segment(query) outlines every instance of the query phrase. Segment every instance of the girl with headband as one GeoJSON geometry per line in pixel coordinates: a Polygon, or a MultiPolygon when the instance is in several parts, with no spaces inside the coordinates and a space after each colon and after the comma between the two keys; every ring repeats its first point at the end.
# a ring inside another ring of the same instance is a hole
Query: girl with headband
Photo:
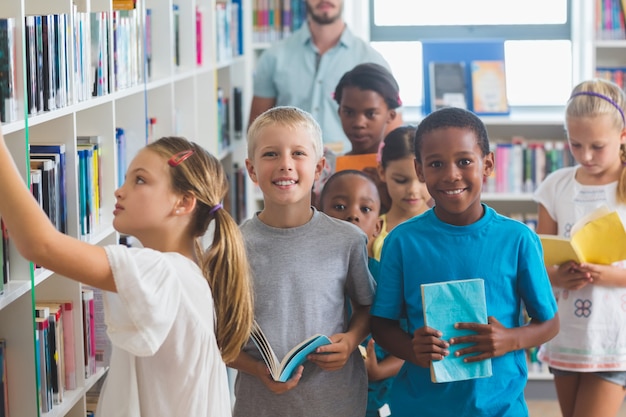
{"type": "MultiPolygon", "coordinates": [[[[548,365],[553,376],[563,417],[582,416],[615,416],[623,403],[626,391],[626,260],[607,265],[601,265],[569,261],[561,265],[546,265],[558,303],[560,322],[560,334],[539,349],[539,358],[548,365]]],[[[571,229],[576,221],[603,205],[618,212],[622,223],[626,223],[626,122],[625,117],[626,95],[617,84],[601,79],[593,79],[581,83],[574,88],[566,106],[565,125],[570,149],[578,165],[560,169],[549,175],[536,191],[535,198],[539,206],[537,233],[559,235],[569,238],[571,229]]]]}

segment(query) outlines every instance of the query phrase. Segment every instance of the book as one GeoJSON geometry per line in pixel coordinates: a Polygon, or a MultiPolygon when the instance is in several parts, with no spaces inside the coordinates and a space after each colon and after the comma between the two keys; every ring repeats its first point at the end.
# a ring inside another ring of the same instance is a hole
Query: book
{"type": "Polygon", "coordinates": [[[0,339],[0,368],[1,366],[0,375],[0,417],[9,417],[9,407],[7,375],[7,354],[6,339],[0,339]]]}
{"type": "Polygon", "coordinates": [[[286,354],[282,360],[277,357],[257,322],[255,321],[253,325],[251,336],[254,343],[260,352],[263,360],[270,371],[272,377],[275,381],[282,382],[286,382],[291,376],[294,370],[305,362],[307,355],[313,353],[317,347],[333,343],[327,336],[320,334],[316,334],[304,340],[295,346],[286,354]]]}
{"type": "Polygon", "coordinates": [[[569,238],[553,235],[539,234],[544,254],[544,261],[546,265],[559,265],[570,260],[580,263],[609,264],[626,259],[626,232],[619,216],[616,211],[610,211],[606,206],[602,206],[577,221],[572,227],[569,238]]]}
{"type": "Polygon", "coordinates": [[[96,373],[96,362],[95,321],[94,290],[87,288],[82,288],[83,325],[84,360],[85,370],[85,378],[88,378],[96,373]]]}
{"type": "MultiPolygon", "coordinates": [[[[422,300],[425,325],[440,331],[444,340],[450,340],[451,338],[473,334],[470,330],[454,328],[454,324],[461,322],[467,322],[487,324],[487,312],[484,280],[480,278],[431,283],[421,285],[422,300]]],[[[492,376],[492,364],[490,359],[469,363],[463,362],[467,355],[456,357],[455,352],[468,346],[468,344],[456,344],[449,347],[449,355],[438,361],[431,361],[431,381],[435,383],[458,381],[477,378],[488,377],[492,376]]]]}
{"type": "Polygon", "coordinates": [[[48,144],[41,142],[43,143],[30,143],[29,147],[31,157],[40,156],[58,155],[58,178],[57,176],[59,190],[58,197],[58,214],[60,217],[60,231],[63,233],[67,233],[68,228],[67,219],[67,180],[65,144],[48,144]]]}
{"type": "Polygon", "coordinates": [[[429,69],[430,92],[431,108],[433,111],[446,107],[456,107],[466,109],[468,108],[468,93],[466,79],[466,71],[465,62],[460,61],[456,62],[429,62],[429,69]]]}
{"type": "Polygon", "coordinates": [[[471,61],[471,68],[472,92],[473,111],[478,114],[509,114],[509,108],[506,89],[506,83],[505,64],[503,60],[490,60],[486,61],[471,61]]]}

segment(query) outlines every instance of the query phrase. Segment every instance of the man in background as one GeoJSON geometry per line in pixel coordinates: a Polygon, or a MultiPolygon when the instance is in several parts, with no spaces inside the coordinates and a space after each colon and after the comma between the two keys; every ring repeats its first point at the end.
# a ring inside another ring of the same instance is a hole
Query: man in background
{"type": "Polygon", "coordinates": [[[384,58],[367,43],[353,34],[348,28],[342,16],[344,0],[305,0],[307,19],[301,28],[288,37],[262,53],[257,64],[254,76],[254,95],[251,106],[249,125],[260,114],[272,107],[285,105],[296,106],[312,114],[322,129],[324,143],[338,153],[350,152],[351,145],[343,131],[338,114],[338,106],[332,95],[342,75],[360,63],[375,62],[390,69],[384,58]]]}

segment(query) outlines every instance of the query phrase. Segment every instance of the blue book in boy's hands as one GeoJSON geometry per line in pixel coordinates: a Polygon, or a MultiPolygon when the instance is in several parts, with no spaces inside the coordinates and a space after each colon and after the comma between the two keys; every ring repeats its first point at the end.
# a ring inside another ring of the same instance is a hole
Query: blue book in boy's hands
{"type": "MultiPolygon", "coordinates": [[[[488,324],[485,291],[483,278],[472,279],[441,282],[421,285],[422,299],[425,325],[442,332],[442,339],[447,341],[455,337],[473,334],[471,330],[459,329],[454,328],[455,323],[466,322],[488,324]]],[[[491,359],[469,363],[463,361],[468,355],[456,357],[454,353],[470,344],[450,345],[449,355],[438,361],[431,361],[431,381],[435,383],[457,381],[475,378],[490,377],[492,373],[491,359]]]]}
{"type": "Polygon", "coordinates": [[[263,360],[270,371],[272,377],[275,381],[282,382],[286,382],[291,376],[294,370],[307,360],[307,355],[314,352],[317,347],[332,343],[328,337],[320,334],[317,334],[306,339],[290,350],[281,361],[277,357],[264,334],[256,321],[255,321],[252,328],[251,337],[261,354],[263,360]]]}

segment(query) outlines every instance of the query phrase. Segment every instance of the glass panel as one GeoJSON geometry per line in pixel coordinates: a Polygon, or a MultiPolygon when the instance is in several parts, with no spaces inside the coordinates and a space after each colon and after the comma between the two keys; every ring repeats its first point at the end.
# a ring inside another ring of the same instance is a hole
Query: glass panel
{"type": "MultiPolygon", "coordinates": [[[[513,106],[539,106],[564,105],[572,87],[572,57],[570,41],[506,41],[505,46],[505,53],[507,77],[507,92],[509,104],[513,106]]],[[[422,106],[423,90],[422,51],[420,42],[371,42],[372,46],[380,52],[389,63],[400,86],[400,95],[404,106],[411,107],[422,106]]]]}
{"type": "Polygon", "coordinates": [[[372,0],[374,5],[374,23],[378,26],[424,26],[447,25],[510,25],[533,24],[563,24],[567,22],[567,0],[531,0],[521,1],[499,0],[440,0],[436,1],[418,0],[372,0]]]}

